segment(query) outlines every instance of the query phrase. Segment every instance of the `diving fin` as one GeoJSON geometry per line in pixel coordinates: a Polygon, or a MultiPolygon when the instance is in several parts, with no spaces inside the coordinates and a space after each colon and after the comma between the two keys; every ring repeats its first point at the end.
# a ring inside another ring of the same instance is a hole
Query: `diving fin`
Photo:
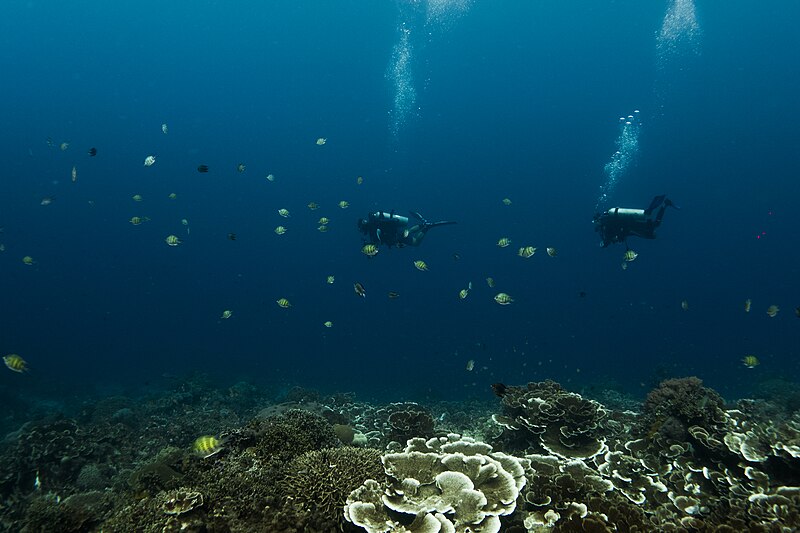
{"type": "Polygon", "coordinates": [[[456,224],[458,222],[454,221],[438,221],[433,223],[427,222],[425,224],[425,228],[427,229],[433,227],[439,226],[456,224]]]}
{"type": "Polygon", "coordinates": [[[427,225],[428,221],[418,212],[414,211],[410,211],[410,214],[416,218],[425,225],[427,225]]]}
{"type": "Polygon", "coordinates": [[[649,207],[644,210],[644,215],[648,215],[663,203],[667,195],[659,195],[654,197],[649,207]]]}
{"type": "Polygon", "coordinates": [[[426,231],[432,227],[438,226],[455,224],[455,221],[444,221],[430,222],[423,217],[419,212],[411,211],[410,213],[422,223],[423,230],[426,231]]]}

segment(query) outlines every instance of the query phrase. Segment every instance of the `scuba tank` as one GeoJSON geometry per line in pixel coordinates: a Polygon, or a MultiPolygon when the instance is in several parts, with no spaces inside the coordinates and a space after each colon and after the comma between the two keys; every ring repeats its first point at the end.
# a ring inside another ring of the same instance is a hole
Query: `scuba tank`
{"type": "Polygon", "coordinates": [[[617,207],[615,208],[611,208],[607,210],[606,214],[608,218],[621,219],[630,219],[643,220],[647,218],[646,214],[644,209],[640,209],[624,208],[617,207]]]}
{"type": "Polygon", "coordinates": [[[406,217],[398,215],[393,212],[389,213],[385,212],[376,212],[369,215],[370,219],[374,221],[390,221],[395,224],[402,225],[407,225],[410,220],[406,217]]]}

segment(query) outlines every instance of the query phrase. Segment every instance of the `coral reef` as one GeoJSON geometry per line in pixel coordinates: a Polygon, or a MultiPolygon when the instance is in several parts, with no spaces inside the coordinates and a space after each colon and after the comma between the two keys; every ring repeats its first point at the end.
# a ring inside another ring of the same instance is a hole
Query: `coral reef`
{"type": "Polygon", "coordinates": [[[689,427],[694,425],[705,426],[719,421],[723,416],[724,403],[721,397],[714,391],[703,386],[702,381],[696,377],[683,378],[666,380],[648,394],[644,406],[645,423],[651,423],[651,432],[657,432],[668,439],[679,440],[685,439],[689,427]]]}
{"type": "Polygon", "coordinates": [[[370,480],[349,495],[345,512],[346,519],[372,533],[391,531],[405,531],[402,518],[395,519],[393,513],[402,513],[420,523],[410,530],[438,531],[437,527],[452,531],[479,531],[487,533],[500,531],[500,517],[514,512],[519,491],[527,483],[523,472],[527,462],[499,452],[492,452],[492,446],[453,434],[446,437],[429,439],[413,438],[402,452],[386,454],[382,459],[388,481],[385,486],[374,480],[370,480]]]}
{"type": "MultiPolygon", "coordinates": [[[[92,403],[77,404],[73,413],[30,421],[6,436],[0,456],[0,530],[29,532],[116,531],[166,532],[267,531],[278,533],[380,531],[431,532],[716,531],[800,531],[800,413],[766,400],[742,400],[726,407],[720,396],[696,378],[670,379],[650,392],[640,414],[631,409],[612,409],[548,381],[521,386],[493,386],[501,401],[422,405],[407,402],[379,405],[357,402],[347,395],[328,397],[309,391],[292,392],[302,403],[272,405],[253,387],[243,382],[224,389],[210,389],[202,378],[192,379],[138,401],[119,396],[92,403]],[[201,434],[215,434],[223,444],[221,452],[205,459],[193,454],[190,443],[201,434]],[[461,425],[485,440],[442,433],[442,429],[461,425]]],[[[596,388],[591,391],[599,399],[608,395],[596,388]]]]}
{"type": "Polygon", "coordinates": [[[40,495],[33,498],[27,508],[25,516],[25,520],[27,531],[39,531],[51,533],[62,533],[89,530],[93,527],[99,525],[107,516],[113,504],[113,498],[111,494],[98,491],[74,494],[62,500],[52,494],[40,495]]]}
{"type": "Polygon", "coordinates": [[[429,437],[433,435],[434,429],[434,422],[432,416],[426,411],[417,407],[404,407],[390,413],[387,418],[389,429],[388,434],[385,436],[392,441],[403,443],[409,439],[415,437],[429,437]]]}
{"type": "Polygon", "coordinates": [[[367,446],[382,449],[393,442],[398,449],[402,447],[407,440],[414,437],[423,437],[427,438],[437,434],[433,417],[427,409],[415,402],[397,402],[382,406],[375,406],[368,404],[344,401],[336,406],[335,410],[356,430],[357,434],[363,435],[367,446]]]}
{"type": "Polygon", "coordinates": [[[495,416],[493,420],[510,432],[522,431],[524,442],[538,444],[541,451],[565,457],[580,458],[588,458],[602,453],[607,449],[602,434],[601,423],[609,412],[596,401],[585,399],[578,394],[565,391],[559,384],[550,381],[530,383],[525,387],[509,387],[499,384],[495,384],[495,392],[501,397],[504,410],[503,414],[495,416]]]}
{"type": "Polygon", "coordinates": [[[380,452],[373,449],[344,447],[338,448],[317,450],[306,452],[294,459],[287,467],[281,481],[281,489],[287,501],[296,506],[309,517],[309,525],[319,531],[341,527],[344,517],[340,511],[345,504],[349,494],[368,479],[381,480],[385,478],[380,452]]]}
{"type": "Polygon", "coordinates": [[[254,452],[260,457],[278,460],[288,461],[305,452],[336,447],[342,444],[330,424],[319,415],[299,409],[293,409],[280,416],[263,419],[256,419],[246,426],[244,435],[255,440],[254,452]]]}

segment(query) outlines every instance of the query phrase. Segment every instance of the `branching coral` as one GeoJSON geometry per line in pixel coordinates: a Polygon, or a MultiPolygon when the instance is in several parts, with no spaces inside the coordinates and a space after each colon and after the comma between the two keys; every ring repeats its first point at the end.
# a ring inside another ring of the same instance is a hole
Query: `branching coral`
{"type": "Polygon", "coordinates": [[[385,480],[380,451],[371,449],[348,447],[318,450],[304,453],[290,463],[281,482],[281,486],[287,500],[298,507],[303,512],[311,516],[311,522],[321,530],[326,526],[338,527],[343,519],[341,511],[351,491],[362,485],[368,479],[385,480]]]}

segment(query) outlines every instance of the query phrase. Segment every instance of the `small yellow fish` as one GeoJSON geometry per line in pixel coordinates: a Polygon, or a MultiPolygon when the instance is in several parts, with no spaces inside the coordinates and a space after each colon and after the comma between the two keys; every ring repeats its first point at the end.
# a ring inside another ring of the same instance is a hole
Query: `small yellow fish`
{"type": "Polygon", "coordinates": [[[27,371],[28,369],[26,361],[20,356],[17,354],[10,354],[3,357],[3,360],[6,366],[11,370],[15,372],[21,373],[27,371]]]}
{"type": "Polygon", "coordinates": [[[416,260],[413,264],[418,270],[423,271],[428,271],[428,267],[426,263],[424,261],[420,260],[416,260]]]}
{"type": "Polygon", "coordinates": [[[26,265],[30,266],[34,264],[36,264],[35,263],[34,259],[30,256],[25,256],[22,258],[22,262],[26,265]]]}
{"type": "Polygon", "coordinates": [[[177,198],[177,194],[173,192],[174,193],[170,193],[168,196],[169,199],[173,200],[177,198]]]}
{"type": "Polygon", "coordinates": [[[321,137],[316,140],[316,144],[319,146],[322,146],[326,144],[327,140],[327,138],[326,138],[321,137]]]}
{"type": "Polygon", "coordinates": [[[317,230],[321,232],[327,232],[329,229],[330,228],[326,225],[322,225],[318,226],[317,230]]]}
{"type": "Polygon", "coordinates": [[[136,194],[132,196],[132,199],[136,202],[141,202],[143,198],[140,194],[136,194]]]}
{"type": "Polygon", "coordinates": [[[754,355],[747,355],[742,359],[742,363],[748,368],[753,368],[759,365],[760,363],[759,359],[754,355]]]}
{"type": "Polygon", "coordinates": [[[319,205],[315,202],[311,201],[313,202],[308,203],[307,206],[310,210],[315,210],[319,208],[319,205]]]}
{"type": "Polygon", "coordinates": [[[750,312],[752,302],[749,298],[745,300],[744,305],[744,311],[748,313],[750,312]]]}
{"type": "Polygon", "coordinates": [[[358,176],[356,180],[357,185],[359,185],[363,184],[364,180],[363,177],[359,176],[358,176]]]}
{"type": "Polygon", "coordinates": [[[766,312],[768,316],[772,318],[776,316],[778,313],[780,309],[777,305],[770,305],[767,310],[766,312]]]}
{"type": "Polygon", "coordinates": [[[278,210],[278,214],[282,217],[286,218],[290,217],[290,214],[288,210],[284,208],[282,208],[278,210]]]}
{"type": "Polygon", "coordinates": [[[153,165],[156,161],[156,156],[154,155],[149,155],[145,158],[144,162],[144,166],[149,167],[153,165]]]}
{"type": "Polygon", "coordinates": [[[144,217],[134,216],[128,221],[133,225],[139,225],[144,222],[150,221],[149,217],[144,217]]]}
{"type": "Polygon", "coordinates": [[[503,204],[507,206],[509,206],[513,203],[512,202],[509,198],[504,198],[502,201],[503,204]]]}
{"type": "Polygon", "coordinates": [[[276,303],[282,308],[287,308],[291,307],[291,303],[285,298],[281,298],[276,301],[276,303]]]}
{"type": "Polygon", "coordinates": [[[338,205],[341,209],[345,209],[349,207],[349,202],[343,200],[339,202],[338,205]]]}
{"type": "Polygon", "coordinates": [[[638,254],[633,250],[628,249],[625,253],[624,256],[624,260],[627,262],[631,262],[635,260],[638,256],[638,254]]]}
{"type": "Polygon", "coordinates": [[[546,250],[548,256],[552,257],[556,257],[558,253],[556,248],[552,247],[547,247],[546,250]]]}
{"type": "Polygon", "coordinates": [[[471,359],[467,361],[466,365],[466,369],[467,371],[471,371],[473,370],[475,365],[475,361],[472,359],[471,359]]]}
{"type": "Polygon", "coordinates": [[[490,288],[494,288],[495,284],[495,282],[493,278],[491,277],[487,277],[486,280],[487,286],[490,288]]]}
{"type": "Polygon", "coordinates": [[[365,298],[366,294],[366,291],[363,285],[359,282],[355,282],[353,286],[354,290],[355,293],[359,296],[363,298],[365,298]]]}
{"type": "Polygon", "coordinates": [[[335,277],[332,275],[331,275],[327,277],[326,282],[329,284],[333,284],[335,280],[335,277]]]}
{"type": "Polygon", "coordinates": [[[266,180],[270,182],[274,182],[275,181],[275,177],[273,174],[269,174],[266,176],[266,180]]]}
{"type": "Polygon", "coordinates": [[[515,301],[507,294],[502,292],[497,294],[494,298],[494,299],[498,304],[503,305],[507,305],[515,301]]]}
{"type": "Polygon", "coordinates": [[[469,282],[467,288],[463,289],[459,292],[459,298],[463,300],[467,297],[469,293],[472,289],[472,282],[469,282]]]}
{"type": "Polygon", "coordinates": [[[179,238],[177,236],[173,235],[168,235],[165,240],[165,241],[169,246],[173,247],[177,246],[182,243],[181,242],[179,238]]]}
{"type": "Polygon", "coordinates": [[[327,328],[331,328],[333,325],[334,324],[330,321],[327,321],[322,324],[327,328]]]}
{"type": "Polygon", "coordinates": [[[60,144],[60,148],[62,151],[66,151],[70,145],[70,143],[68,142],[63,142],[60,144]]]}
{"type": "Polygon", "coordinates": [[[535,253],[537,249],[536,247],[530,246],[525,246],[527,247],[523,247],[519,248],[518,253],[519,256],[524,258],[528,258],[532,257],[535,253]]]}
{"type": "Polygon", "coordinates": [[[689,309],[689,305],[687,300],[683,300],[681,303],[681,309],[685,311],[686,311],[689,309]]]}
{"type": "Polygon", "coordinates": [[[232,317],[232,311],[230,310],[224,310],[222,313],[221,318],[224,319],[228,319],[232,317]]]}
{"type": "Polygon", "coordinates": [[[210,435],[198,437],[194,442],[193,449],[196,455],[204,459],[208,458],[220,452],[223,448],[223,443],[215,437],[210,435]]]}
{"type": "Polygon", "coordinates": [[[239,173],[243,173],[246,169],[246,165],[242,163],[239,163],[236,168],[239,173]]]}
{"type": "Polygon", "coordinates": [[[378,254],[379,250],[377,246],[374,244],[369,243],[371,244],[366,244],[362,247],[361,252],[369,257],[373,257],[378,254]]]}
{"type": "Polygon", "coordinates": [[[497,246],[503,248],[508,247],[511,242],[510,238],[505,237],[501,237],[497,242],[497,246]]]}
{"type": "Polygon", "coordinates": [[[329,223],[329,219],[326,217],[322,217],[318,220],[318,224],[322,225],[326,225],[329,223]]]}
{"type": "Polygon", "coordinates": [[[287,230],[284,226],[280,226],[280,225],[276,227],[274,231],[276,234],[281,235],[285,234],[287,230]]]}
{"type": "Polygon", "coordinates": [[[77,170],[76,166],[73,166],[71,172],[71,178],[72,182],[76,182],[77,180],[77,170]]]}

